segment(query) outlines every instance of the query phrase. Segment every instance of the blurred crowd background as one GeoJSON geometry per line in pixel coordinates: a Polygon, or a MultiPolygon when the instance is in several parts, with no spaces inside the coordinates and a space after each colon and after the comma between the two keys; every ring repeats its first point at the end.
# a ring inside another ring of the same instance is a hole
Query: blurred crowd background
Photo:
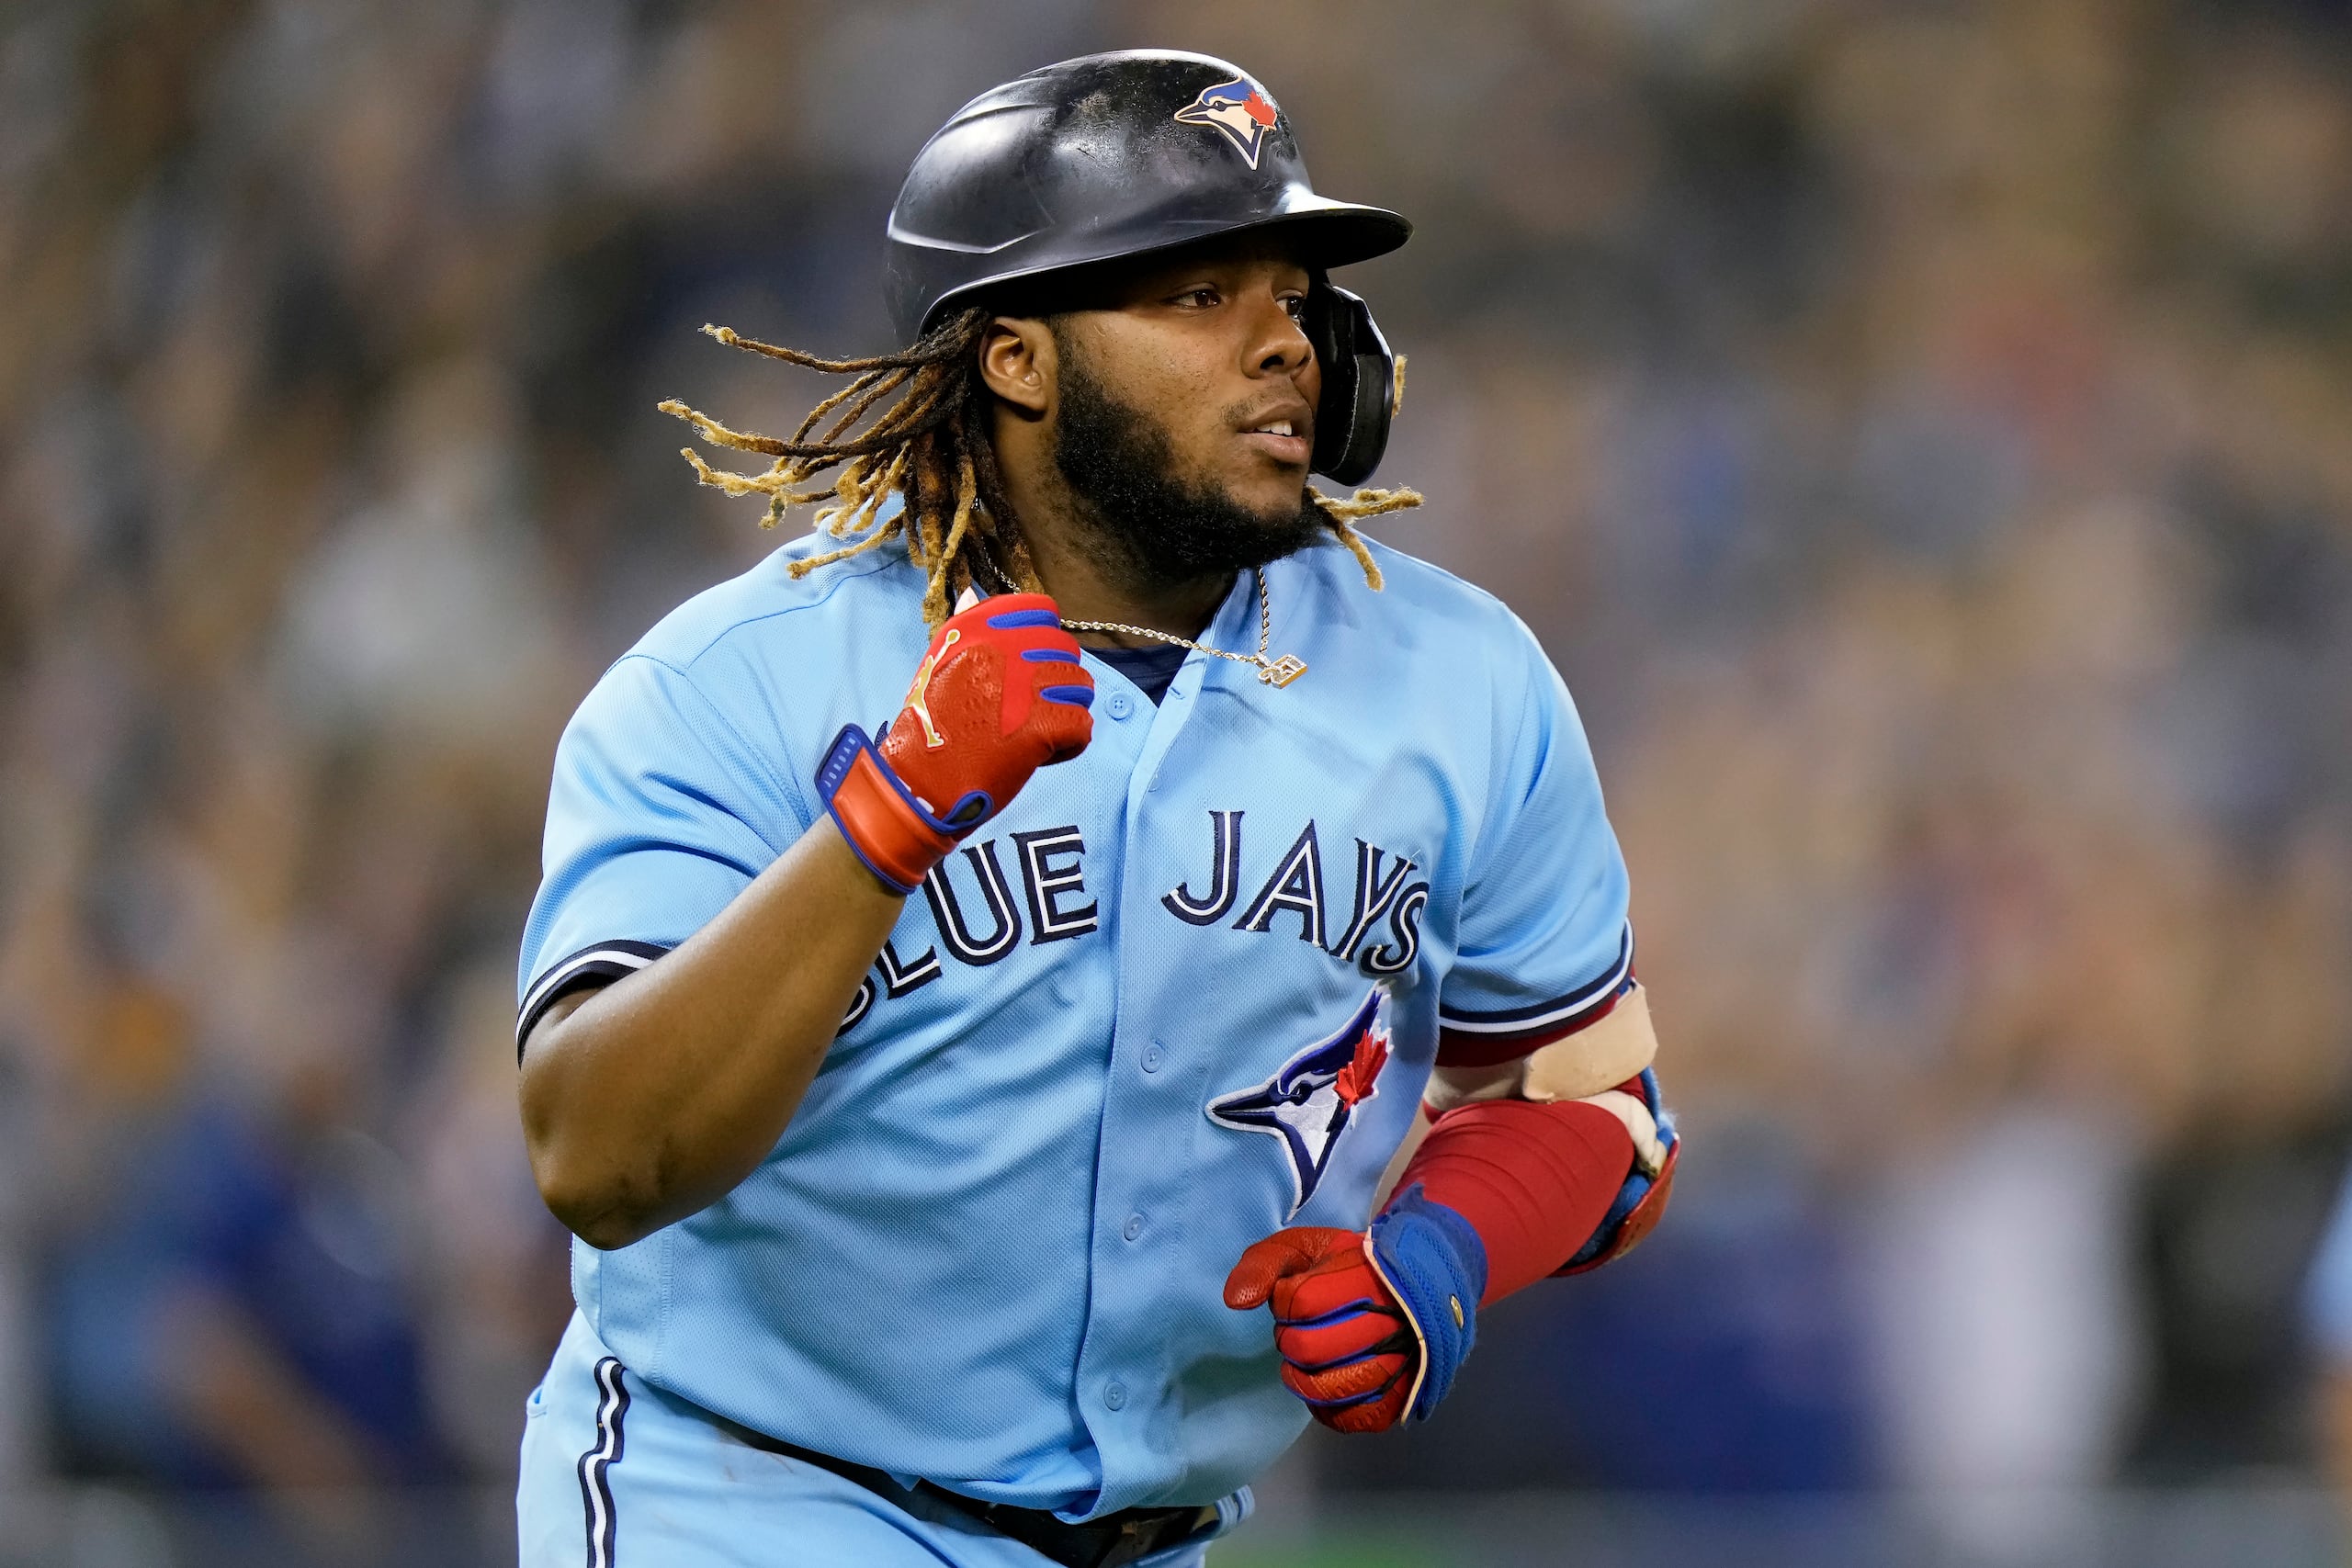
{"type": "Polygon", "coordinates": [[[1320,187],[1411,215],[1413,243],[1350,275],[1411,361],[1411,390],[1384,475],[1430,498],[1377,531],[1503,593],[1543,636],[1582,705],[1634,875],[1642,953],[1690,1149],[1671,1222],[1628,1263],[1500,1308],[1441,1423],[1393,1441],[1305,1444],[1223,1562],[1640,1562],[1702,1519],[1736,1562],[2330,1562],[2321,1487],[2352,1464],[2352,1239],[2325,1245],[2352,1121],[2352,6],[2256,0],[12,0],[0,18],[0,1563],[498,1562],[522,1406],[568,1312],[562,1235],[536,1199],[514,1111],[513,976],[556,733],[598,672],[671,604],[773,548],[751,508],[695,489],[656,400],[675,394],[753,429],[789,422],[817,386],[698,337],[706,320],[824,352],[882,348],[881,221],[913,150],[967,96],[1037,63],[1102,47],[1189,46],[1240,61],[1291,113],[1320,187]],[[1553,1529],[1493,1500],[1564,1498],[1553,1529]]]}

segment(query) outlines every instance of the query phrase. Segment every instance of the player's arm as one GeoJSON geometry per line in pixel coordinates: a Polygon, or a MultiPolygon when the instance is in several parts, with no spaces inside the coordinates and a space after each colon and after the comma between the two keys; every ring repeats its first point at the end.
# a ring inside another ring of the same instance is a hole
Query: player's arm
{"type": "Polygon", "coordinates": [[[534,1026],[522,1053],[521,1100],[525,1133],[538,1186],[550,1210],[572,1232],[597,1247],[621,1247],[713,1202],[739,1183],[775,1145],[809,1084],[862,978],[899,916],[904,899],[868,871],[829,818],[821,819],[704,929],[661,960],[599,989],[577,991],[555,1002],[534,1026]]]}
{"type": "Polygon", "coordinates": [[[1239,1309],[1272,1302],[1284,1381],[1325,1424],[1343,1432],[1371,1432],[1427,1416],[1443,1396],[1474,1340],[1477,1311],[1549,1275],[1588,1271],[1627,1252],[1655,1225],[1669,1197],[1679,1142],[1657,1099],[1655,1037],[1644,991],[1628,977],[1590,1026],[1502,1063],[1437,1068],[1424,1097],[1422,1127],[1391,1196],[1365,1232],[1292,1226],[1249,1248],[1227,1281],[1226,1301],[1239,1309]]]}
{"type": "Polygon", "coordinates": [[[1550,1274],[1584,1272],[1623,1255],[1654,1227],[1670,1194],[1679,1140],[1660,1101],[1655,1065],[1658,1045],[1645,989],[1631,976],[1577,1030],[1537,1046],[1524,1055],[1485,1066],[1438,1066],[1424,1094],[1423,1115],[1430,1129],[1405,1166],[1397,1189],[1419,1182],[1430,1197],[1466,1213],[1485,1242],[1490,1269],[1483,1300],[1492,1302],[1550,1274]]]}
{"type": "Polygon", "coordinates": [[[1523,628],[1517,630],[1520,678],[1497,683],[1495,770],[1466,874],[1453,965],[1440,982],[1437,1062],[1424,1097],[1424,1130],[1367,1231],[1292,1226],[1249,1248],[1227,1280],[1226,1300],[1238,1308],[1272,1303],[1283,1380],[1327,1426],[1370,1432],[1430,1414],[1473,1343],[1478,1309],[1553,1273],[1584,1271],[1624,1253],[1654,1225],[1668,1199],[1679,1149],[1651,1068],[1657,1047],[1645,993],[1634,981],[1625,866],[1607,821],[1589,748],[1565,688],[1523,628]]]}
{"type": "Polygon", "coordinates": [[[900,713],[876,746],[855,725],[843,728],[818,771],[816,784],[828,812],[694,935],[659,959],[598,990],[564,997],[540,1013],[523,1045],[521,1099],[526,1142],[543,1199],[571,1232],[600,1248],[628,1245],[724,1197],[775,1146],[815,1075],[855,992],[912,890],[956,842],[1006,805],[1036,768],[1077,755],[1091,738],[1091,682],[1048,598],[1010,594],[979,602],[951,618],[934,637],[900,713]]]}

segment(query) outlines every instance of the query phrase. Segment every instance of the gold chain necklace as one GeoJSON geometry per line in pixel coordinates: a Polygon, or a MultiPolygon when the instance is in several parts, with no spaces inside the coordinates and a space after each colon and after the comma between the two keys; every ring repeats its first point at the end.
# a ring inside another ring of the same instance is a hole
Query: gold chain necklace
{"type": "Polygon", "coordinates": [[[1087,620],[1064,620],[1064,626],[1070,629],[1116,632],[1144,637],[1256,667],[1257,678],[1262,682],[1277,688],[1287,686],[1305,673],[1308,666],[1295,655],[1286,654],[1273,660],[1267,657],[1271,630],[1271,606],[1262,569],[1253,570],[1261,612],[1261,637],[1256,654],[1237,653],[1156,629],[1126,624],[1087,620]]]}

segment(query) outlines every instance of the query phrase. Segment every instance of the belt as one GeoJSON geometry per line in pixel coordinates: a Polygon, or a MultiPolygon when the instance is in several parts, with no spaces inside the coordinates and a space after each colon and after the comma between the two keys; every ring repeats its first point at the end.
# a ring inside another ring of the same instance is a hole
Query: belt
{"type": "MultiPolygon", "coordinates": [[[[1217,1511],[1214,1506],[1126,1509],[1081,1523],[1066,1522],[1052,1512],[973,1499],[925,1481],[917,1481],[912,1491],[956,1508],[1067,1568],[1118,1568],[1180,1543],[1216,1522],[1217,1511]]],[[[730,1422],[725,1424],[752,1447],[824,1468],[895,1503],[909,1491],[888,1472],[784,1441],[730,1422]]]]}

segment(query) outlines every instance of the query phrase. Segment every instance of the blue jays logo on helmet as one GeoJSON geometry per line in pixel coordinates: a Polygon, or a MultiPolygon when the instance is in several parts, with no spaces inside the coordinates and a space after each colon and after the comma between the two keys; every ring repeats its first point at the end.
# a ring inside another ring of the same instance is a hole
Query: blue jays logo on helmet
{"type": "Polygon", "coordinates": [[[1269,1079],[1250,1089],[1223,1096],[1207,1104],[1209,1119],[1231,1129],[1265,1134],[1281,1141],[1292,1167],[1295,1199],[1289,1213],[1294,1217],[1314,1194],[1340,1137],[1352,1119],[1356,1107],[1377,1094],[1376,1081],[1390,1056],[1390,1032],[1380,1014],[1385,993],[1376,987],[1339,1031],[1294,1055],[1269,1079]]]}
{"type": "Polygon", "coordinates": [[[1239,150],[1251,168],[1256,169],[1265,138],[1276,126],[1280,111],[1268,95],[1247,76],[1203,89],[1193,102],[1178,110],[1173,118],[1177,122],[1210,126],[1222,132],[1239,150]]]}

